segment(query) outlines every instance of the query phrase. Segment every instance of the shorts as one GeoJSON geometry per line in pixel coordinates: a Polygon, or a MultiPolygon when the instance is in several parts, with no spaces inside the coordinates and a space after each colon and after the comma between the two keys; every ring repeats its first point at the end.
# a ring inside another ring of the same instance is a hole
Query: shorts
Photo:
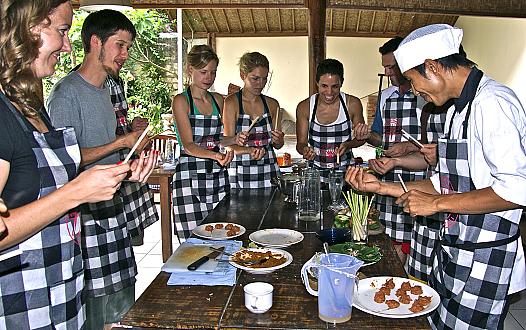
{"type": "Polygon", "coordinates": [[[86,321],[85,325],[87,330],[99,330],[103,329],[105,324],[118,323],[133,305],[135,301],[135,285],[132,285],[112,294],[96,297],[86,297],[86,321]]]}

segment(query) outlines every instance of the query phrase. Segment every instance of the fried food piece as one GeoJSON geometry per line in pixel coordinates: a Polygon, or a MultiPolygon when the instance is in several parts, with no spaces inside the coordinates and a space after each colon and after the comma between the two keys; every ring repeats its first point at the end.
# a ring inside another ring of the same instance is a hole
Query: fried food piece
{"type": "Polygon", "coordinates": [[[214,227],[210,225],[206,225],[208,226],[205,226],[205,231],[207,231],[212,232],[214,228],[214,227]]]}
{"type": "Polygon", "coordinates": [[[393,289],[395,288],[395,284],[393,280],[393,278],[391,278],[387,280],[383,286],[384,286],[392,290],[393,289]]]}
{"type": "Polygon", "coordinates": [[[395,294],[397,297],[401,297],[402,296],[407,295],[407,291],[402,288],[400,288],[396,290],[395,294]]]}
{"type": "Polygon", "coordinates": [[[416,313],[421,312],[426,307],[416,304],[416,301],[409,309],[411,312],[416,313]]]}
{"type": "Polygon", "coordinates": [[[400,303],[398,301],[394,300],[386,300],[385,302],[387,305],[389,309],[394,309],[399,307],[400,305],[400,303]]]}
{"type": "Polygon", "coordinates": [[[417,295],[421,295],[423,292],[423,290],[421,286],[420,285],[416,285],[412,287],[410,291],[411,293],[412,294],[417,295]]]}
{"type": "Polygon", "coordinates": [[[233,224],[229,223],[225,226],[226,231],[227,230],[232,230],[233,228],[233,224]]]}
{"type": "Polygon", "coordinates": [[[384,303],[385,301],[385,294],[383,292],[379,291],[375,293],[374,300],[377,303],[384,303]]]}
{"type": "Polygon", "coordinates": [[[399,296],[399,302],[403,304],[409,304],[412,300],[408,294],[404,294],[404,295],[399,296]]]}
{"type": "Polygon", "coordinates": [[[430,296],[419,296],[417,299],[418,303],[426,307],[431,303],[432,297],[430,296]]]}
{"type": "Polygon", "coordinates": [[[235,236],[236,234],[236,232],[232,230],[228,230],[226,234],[228,237],[235,236]]]}
{"type": "Polygon", "coordinates": [[[385,295],[390,295],[391,291],[392,290],[384,286],[383,286],[381,287],[380,287],[378,292],[382,292],[385,295]]]}
{"type": "Polygon", "coordinates": [[[411,289],[411,285],[409,281],[405,281],[407,282],[403,282],[401,285],[401,289],[405,291],[410,291],[411,289]]]}
{"type": "Polygon", "coordinates": [[[237,233],[241,231],[241,228],[239,226],[235,225],[233,225],[232,228],[232,230],[236,232],[237,233]]]}
{"type": "Polygon", "coordinates": [[[215,229],[222,229],[224,227],[223,224],[217,223],[219,224],[215,224],[215,229]]]}

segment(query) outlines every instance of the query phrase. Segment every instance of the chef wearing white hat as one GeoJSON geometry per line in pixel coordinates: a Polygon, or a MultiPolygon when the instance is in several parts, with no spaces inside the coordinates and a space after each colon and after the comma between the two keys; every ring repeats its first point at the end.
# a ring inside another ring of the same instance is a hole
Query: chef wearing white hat
{"type": "Polygon", "coordinates": [[[408,192],[404,193],[400,185],[381,182],[357,169],[349,168],[346,179],[354,188],[398,197],[397,202],[404,206],[404,210],[414,216],[444,212],[445,216],[434,258],[430,283],[441,297],[440,306],[428,317],[434,329],[501,329],[507,313],[510,294],[526,288],[524,253],[518,227],[522,210],[526,203],[526,113],[513,91],[483,74],[474,64],[458,53],[463,31],[445,24],[436,24],[417,29],[407,36],[395,52],[395,57],[405,77],[411,81],[415,93],[438,106],[453,98],[455,103],[448,111],[445,126],[445,135],[438,142],[438,172],[431,179],[407,183],[408,192]]]}

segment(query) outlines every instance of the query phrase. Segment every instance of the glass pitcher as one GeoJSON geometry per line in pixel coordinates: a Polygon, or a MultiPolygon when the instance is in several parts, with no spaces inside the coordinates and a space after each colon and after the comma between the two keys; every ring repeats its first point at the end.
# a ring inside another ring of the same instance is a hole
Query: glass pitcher
{"type": "Polygon", "coordinates": [[[304,170],[301,179],[301,185],[299,190],[298,215],[299,220],[306,221],[316,221],[320,219],[321,215],[321,197],[320,174],[318,170],[314,168],[309,168],[304,170]]]}

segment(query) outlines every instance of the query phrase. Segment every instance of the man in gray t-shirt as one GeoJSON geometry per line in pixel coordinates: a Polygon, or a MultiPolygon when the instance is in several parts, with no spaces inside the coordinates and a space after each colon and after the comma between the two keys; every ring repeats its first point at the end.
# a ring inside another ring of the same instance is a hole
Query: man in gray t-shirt
{"type": "MultiPolygon", "coordinates": [[[[116,142],[116,120],[113,111],[113,107],[108,89],[103,85],[103,87],[96,86],[89,82],[77,71],[73,71],[58,82],[53,88],[50,96],[48,100],[48,108],[50,111],[53,125],[57,127],[72,126],[75,130],[79,144],[84,155],[86,149],[93,149],[116,142]]],[[[120,160],[118,152],[113,152],[104,156],[87,167],[97,164],[115,164],[120,160]]],[[[122,147],[126,144],[123,140],[122,147]]],[[[82,165],[87,165],[84,161],[82,165]]]]}
{"type": "MultiPolygon", "coordinates": [[[[103,10],[89,14],[85,20],[81,32],[85,56],[78,70],[69,74],[55,85],[48,100],[48,107],[53,124],[61,126],[73,126],[78,136],[82,158],[81,167],[97,162],[107,164],[117,163],[120,159],[118,151],[124,148],[132,148],[143,131],[139,130],[116,137],[116,118],[108,89],[104,85],[109,74],[116,75],[128,57],[128,53],[136,34],[133,24],[122,13],[111,10],[103,10]]],[[[127,223],[135,220],[130,218],[125,210],[125,203],[122,197],[123,193],[119,190],[109,202],[83,204],[80,209],[82,216],[81,246],[84,262],[86,306],[86,329],[102,329],[120,320],[133,304],[137,270],[127,223]]],[[[145,138],[138,149],[138,154],[149,140],[145,138]]],[[[158,157],[155,151],[147,161],[152,161],[158,157]]],[[[144,162],[144,155],[139,161],[144,162]]]]}

